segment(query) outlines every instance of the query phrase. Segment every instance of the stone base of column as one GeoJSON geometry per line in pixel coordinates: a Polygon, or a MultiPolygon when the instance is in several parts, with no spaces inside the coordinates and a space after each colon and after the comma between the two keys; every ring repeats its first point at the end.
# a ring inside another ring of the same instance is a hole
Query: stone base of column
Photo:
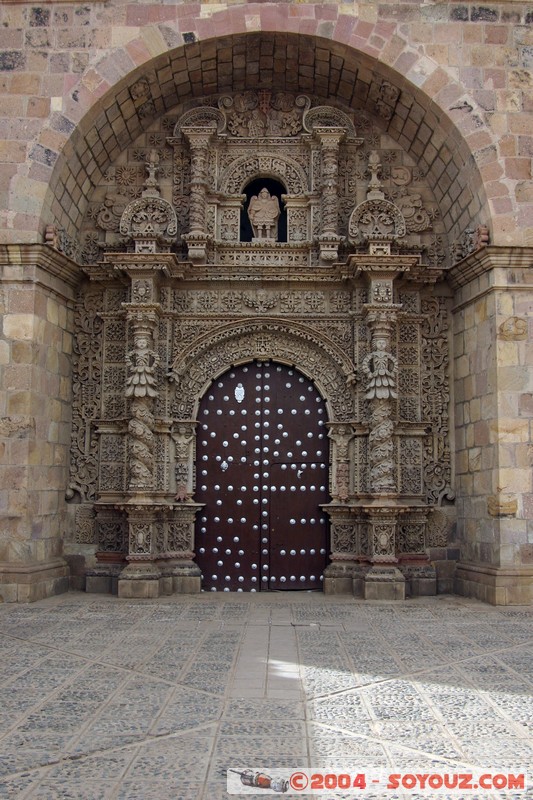
{"type": "Polygon", "coordinates": [[[392,601],[405,600],[405,592],[406,584],[404,576],[397,567],[386,565],[374,565],[366,573],[364,579],[364,600],[371,600],[392,601]]]}
{"type": "Polygon", "coordinates": [[[138,599],[151,599],[158,598],[162,592],[162,578],[160,570],[151,562],[132,562],[121,572],[118,578],[118,594],[119,598],[138,599]]]}
{"type": "Polygon", "coordinates": [[[32,602],[65,592],[69,591],[69,567],[63,558],[54,558],[47,562],[35,562],[26,564],[20,563],[0,562],[0,602],[32,602]]]}
{"type": "Polygon", "coordinates": [[[472,597],[494,605],[533,605],[533,566],[501,567],[494,567],[487,565],[479,565],[466,562],[459,562],[456,569],[455,584],[455,593],[467,597],[472,597]]]}
{"type": "Polygon", "coordinates": [[[354,575],[358,568],[357,562],[349,561],[334,561],[327,566],[324,572],[323,588],[324,594],[333,595],[347,594],[349,595],[353,594],[354,575]]]}
{"type": "Polygon", "coordinates": [[[406,585],[406,595],[410,597],[429,596],[435,596],[437,593],[437,576],[435,567],[430,564],[401,564],[399,568],[405,579],[406,585]]]}
{"type": "Polygon", "coordinates": [[[165,578],[169,577],[172,582],[172,587],[171,592],[181,594],[193,594],[201,592],[201,572],[197,564],[191,561],[184,561],[173,564],[164,570],[165,578]]]}

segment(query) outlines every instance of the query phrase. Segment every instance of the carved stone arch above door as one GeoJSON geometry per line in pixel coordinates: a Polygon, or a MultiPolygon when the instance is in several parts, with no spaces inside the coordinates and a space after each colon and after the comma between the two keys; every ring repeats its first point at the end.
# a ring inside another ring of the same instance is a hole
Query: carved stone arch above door
{"type": "Polygon", "coordinates": [[[237,324],[224,325],[195,340],[189,347],[183,350],[173,364],[168,377],[176,385],[171,405],[173,415],[182,419],[194,418],[202,395],[212,380],[233,366],[251,361],[269,359],[293,366],[313,381],[327,405],[330,421],[352,421],[354,417],[355,397],[348,382],[354,371],[353,363],[343,351],[326,337],[322,337],[305,325],[293,322],[289,325],[277,319],[243,320],[237,324]]]}
{"type": "Polygon", "coordinates": [[[229,164],[219,177],[218,188],[221,193],[230,195],[241,194],[251,179],[258,177],[272,177],[285,185],[287,194],[294,195],[304,195],[309,189],[309,179],[302,167],[292,158],[284,154],[274,154],[270,152],[250,152],[238,157],[229,164]]]}

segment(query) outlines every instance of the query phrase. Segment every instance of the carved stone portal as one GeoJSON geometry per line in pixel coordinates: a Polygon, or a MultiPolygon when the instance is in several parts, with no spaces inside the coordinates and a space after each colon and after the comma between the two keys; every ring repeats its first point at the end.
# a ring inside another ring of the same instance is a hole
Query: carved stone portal
{"type": "MultiPolygon", "coordinates": [[[[137,149],[120,157],[89,206],[83,259],[87,280],[77,304],[71,478],[68,496],[73,503],[73,540],[95,548],[97,561],[87,586],[117,585],[121,596],[134,597],[201,589],[201,575],[195,559],[194,525],[202,506],[195,501],[202,466],[196,458],[200,403],[214,381],[236,366],[263,362],[292,366],[313,383],[327,413],[329,501],[322,506],[330,527],[329,563],[322,578],[325,591],[352,591],[367,597],[400,597],[407,586],[432,586],[430,558],[438,507],[453,500],[449,410],[448,304],[435,285],[440,275],[442,227],[431,193],[417,167],[366,119],[353,120],[349,114],[300,95],[252,91],[215,99],[212,104],[183,109],[142,138],[137,149]],[[252,197],[247,210],[254,234],[252,242],[239,240],[248,184],[276,181],[287,218],[287,241],[279,241],[280,201],[265,188],[252,197]]],[[[291,414],[280,397],[274,414],[291,414]]]]}

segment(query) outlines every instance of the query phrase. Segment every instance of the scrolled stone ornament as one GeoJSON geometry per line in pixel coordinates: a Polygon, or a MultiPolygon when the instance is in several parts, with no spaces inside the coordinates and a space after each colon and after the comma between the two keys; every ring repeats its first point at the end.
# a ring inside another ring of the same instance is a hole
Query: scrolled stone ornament
{"type": "Polygon", "coordinates": [[[382,239],[391,241],[406,236],[406,225],[405,220],[399,208],[389,201],[381,199],[365,200],[354,209],[350,217],[348,228],[349,239],[354,243],[360,243],[375,239],[382,239]]]}

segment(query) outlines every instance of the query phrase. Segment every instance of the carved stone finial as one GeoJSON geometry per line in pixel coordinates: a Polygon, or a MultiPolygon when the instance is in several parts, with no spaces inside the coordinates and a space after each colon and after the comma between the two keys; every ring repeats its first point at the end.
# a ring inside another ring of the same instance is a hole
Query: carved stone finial
{"type": "Polygon", "coordinates": [[[378,177],[378,174],[381,170],[381,164],[377,151],[372,151],[369,157],[368,168],[371,174],[371,178],[367,188],[367,200],[383,200],[385,196],[382,190],[382,184],[378,177]]]}
{"type": "Polygon", "coordinates": [[[151,149],[146,164],[148,175],[144,183],[144,189],[142,193],[142,197],[160,197],[159,185],[156,178],[159,167],[159,155],[156,150],[151,149]]]}

